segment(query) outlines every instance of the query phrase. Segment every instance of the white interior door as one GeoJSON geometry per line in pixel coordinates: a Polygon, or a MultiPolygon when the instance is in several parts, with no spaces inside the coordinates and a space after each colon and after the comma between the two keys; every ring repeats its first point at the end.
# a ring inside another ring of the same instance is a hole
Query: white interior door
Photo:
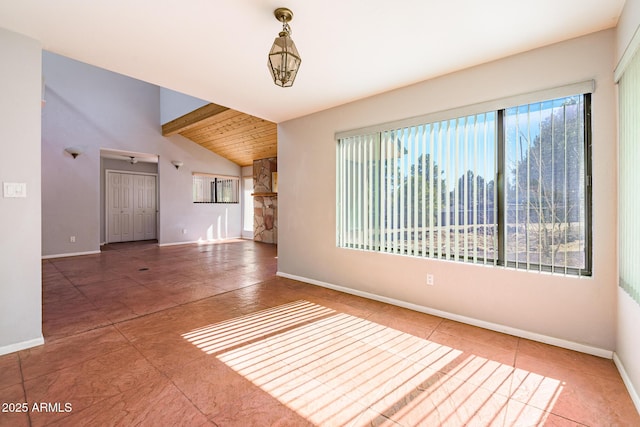
{"type": "Polygon", "coordinates": [[[145,203],[145,175],[133,175],[134,189],[134,217],[133,240],[143,240],[144,238],[145,203]]]}
{"type": "Polygon", "coordinates": [[[145,176],[145,188],[146,198],[145,203],[146,207],[145,212],[145,222],[144,220],[145,227],[144,236],[145,240],[157,239],[157,176],[145,176]]]}
{"type": "Polygon", "coordinates": [[[134,175],[134,194],[135,214],[134,227],[134,240],[147,240],[156,239],[156,177],[148,175],[134,175]]]}
{"type": "Polygon", "coordinates": [[[108,192],[107,196],[108,214],[108,242],[119,242],[132,240],[133,228],[133,183],[130,175],[117,173],[108,173],[108,192]]]}
{"type": "Polygon", "coordinates": [[[107,213],[108,231],[107,242],[120,242],[122,239],[122,234],[121,217],[120,213],[121,209],[121,178],[120,174],[112,173],[107,173],[108,188],[107,191],[107,213]]]}
{"type": "Polygon", "coordinates": [[[107,242],[119,242],[156,239],[157,235],[157,222],[156,218],[157,200],[156,188],[158,183],[155,175],[130,174],[108,171],[107,180],[108,185],[107,194],[108,233],[107,242]]]}
{"type": "Polygon", "coordinates": [[[121,208],[120,212],[121,218],[121,241],[129,241],[134,240],[134,202],[133,179],[132,175],[121,174],[121,208]]]}

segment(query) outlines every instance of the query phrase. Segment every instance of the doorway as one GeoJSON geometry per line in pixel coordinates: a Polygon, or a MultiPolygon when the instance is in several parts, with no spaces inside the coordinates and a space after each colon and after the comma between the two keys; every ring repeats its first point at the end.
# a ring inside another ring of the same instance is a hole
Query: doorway
{"type": "Polygon", "coordinates": [[[157,239],[157,174],[152,174],[107,170],[105,180],[106,184],[105,199],[106,210],[105,215],[105,231],[106,243],[124,242],[157,239]]]}
{"type": "Polygon", "coordinates": [[[246,239],[253,239],[254,235],[254,215],[253,190],[253,176],[244,176],[243,179],[243,224],[242,237],[246,239]]]}

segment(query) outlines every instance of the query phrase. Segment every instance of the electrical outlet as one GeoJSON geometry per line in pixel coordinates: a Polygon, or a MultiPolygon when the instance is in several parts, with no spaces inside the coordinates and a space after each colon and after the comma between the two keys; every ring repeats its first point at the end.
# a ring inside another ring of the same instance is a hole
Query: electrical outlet
{"type": "Polygon", "coordinates": [[[71,243],[75,243],[76,241],[76,236],[70,236],[69,240],[71,243]]]}
{"type": "Polygon", "coordinates": [[[434,285],[434,278],[433,274],[427,274],[427,281],[426,279],[427,285],[432,286],[434,285]]]}

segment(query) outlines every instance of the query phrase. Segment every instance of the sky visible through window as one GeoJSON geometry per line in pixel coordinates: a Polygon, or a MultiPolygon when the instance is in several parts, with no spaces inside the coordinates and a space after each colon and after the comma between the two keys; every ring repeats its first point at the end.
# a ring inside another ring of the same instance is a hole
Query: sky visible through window
{"type": "Polygon", "coordinates": [[[472,258],[474,262],[496,262],[554,271],[586,268],[588,216],[586,208],[585,95],[580,95],[523,105],[505,109],[345,138],[340,141],[338,160],[339,190],[339,244],[412,255],[458,259],[472,258]]]}

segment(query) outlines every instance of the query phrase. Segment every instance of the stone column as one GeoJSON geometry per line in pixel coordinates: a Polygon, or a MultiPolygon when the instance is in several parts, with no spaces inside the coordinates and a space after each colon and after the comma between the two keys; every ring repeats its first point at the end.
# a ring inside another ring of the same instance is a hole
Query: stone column
{"type": "Polygon", "coordinates": [[[253,166],[254,188],[254,240],[267,243],[277,244],[277,194],[273,190],[273,172],[277,172],[277,158],[267,158],[265,159],[255,160],[253,166]]]}

